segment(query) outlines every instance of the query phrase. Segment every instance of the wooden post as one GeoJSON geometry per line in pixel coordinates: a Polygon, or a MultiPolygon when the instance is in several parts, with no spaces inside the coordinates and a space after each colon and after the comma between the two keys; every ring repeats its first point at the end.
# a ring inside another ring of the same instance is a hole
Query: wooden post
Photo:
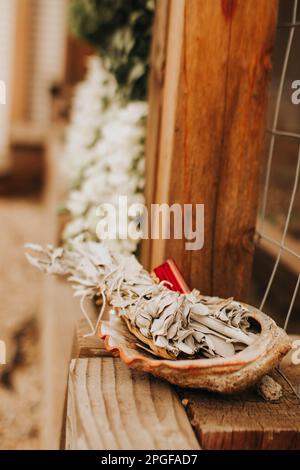
{"type": "Polygon", "coordinates": [[[32,0],[23,0],[17,2],[16,33],[14,53],[13,74],[13,79],[11,120],[13,124],[24,122],[28,116],[28,86],[30,78],[30,72],[31,64],[29,58],[29,51],[31,46],[32,38],[30,33],[31,27],[30,27],[36,6],[32,0]]]}
{"type": "MultiPolygon", "coordinates": [[[[151,54],[151,68],[149,88],[149,104],[151,112],[149,114],[147,125],[147,135],[146,158],[147,163],[146,174],[146,201],[148,210],[155,197],[156,187],[156,178],[159,153],[160,137],[162,113],[164,91],[165,69],[168,28],[168,22],[170,10],[170,0],[159,0],[156,4],[156,12],[153,30],[153,38],[151,54]]],[[[149,268],[151,263],[151,242],[149,238],[143,242],[141,254],[141,260],[144,266],[149,268]]]]}
{"type": "Polygon", "coordinates": [[[71,86],[76,85],[79,81],[83,80],[86,74],[87,58],[90,54],[91,56],[94,52],[93,47],[86,43],[72,36],[68,32],[66,40],[67,45],[66,50],[65,80],[65,84],[71,86]]]}
{"type": "MultiPolygon", "coordinates": [[[[149,268],[159,264],[167,257],[175,258],[189,285],[200,288],[203,293],[245,299],[251,271],[254,244],[253,240],[258,198],[258,184],[264,133],[268,83],[271,67],[270,55],[273,43],[277,16],[277,0],[172,0],[169,13],[166,64],[157,170],[148,185],[155,185],[155,192],[151,202],[172,204],[176,203],[205,204],[205,236],[204,249],[197,251],[185,251],[185,240],[152,240],[149,268]]],[[[157,112],[158,103],[150,100],[150,116],[157,112]]],[[[153,165],[154,154],[148,151],[148,169],[153,165]]],[[[148,146],[154,145],[148,138],[148,146]]]]}

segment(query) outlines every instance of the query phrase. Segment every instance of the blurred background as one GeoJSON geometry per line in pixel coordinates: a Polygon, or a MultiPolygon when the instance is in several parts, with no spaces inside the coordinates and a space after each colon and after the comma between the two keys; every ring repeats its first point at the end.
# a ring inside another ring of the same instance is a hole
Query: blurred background
{"type": "Polygon", "coordinates": [[[1,80],[6,83],[6,106],[0,106],[0,123],[1,127],[0,148],[2,178],[1,192],[5,192],[5,183],[8,191],[23,193],[33,190],[37,190],[41,184],[38,173],[42,165],[42,159],[39,154],[43,153],[50,123],[53,118],[53,102],[50,98],[54,98],[84,77],[85,67],[85,55],[90,52],[90,48],[72,38],[68,33],[67,20],[69,0],[1,0],[0,4],[1,8],[0,31],[1,36],[0,59],[1,80]],[[20,166],[26,162],[26,174],[19,174],[14,164],[16,159],[20,166]],[[15,174],[10,177],[16,182],[14,187],[12,179],[9,184],[4,181],[5,172],[12,173],[13,169],[15,174]],[[29,171],[28,162],[22,153],[30,148],[32,152],[27,152],[27,158],[33,161],[29,171]]]}
{"type": "Polygon", "coordinates": [[[70,36],[67,24],[68,0],[0,0],[0,79],[6,83],[6,105],[0,105],[0,224],[1,228],[0,287],[1,299],[0,322],[0,337],[7,345],[7,366],[0,368],[0,449],[23,449],[38,448],[42,420],[40,410],[42,376],[40,366],[41,349],[40,307],[44,300],[42,296],[42,276],[29,267],[24,257],[24,243],[31,241],[38,243],[51,239],[50,235],[54,229],[54,216],[49,209],[49,175],[51,171],[46,158],[54,134],[58,129],[63,129],[68,118],[70,99],[73,87],[85,74],[86,57],[92,52],[90,47],[70,36]]]}
{"type": "MultiPolygon", "coordinates": [[[[94,53],[93,47],[73,37],[69,31],[68,12],[69,0],[0,0],[0,78],[6,85],[6,105],[0,105],[0,225],[1,229],[0,284],[1,305],[0,316],[0,339],[5,341],[7,346],[7,366],[0,368],[0,449],[39,449],[43,415],[41,404],[42,390],[40,309],[45,301],[42,276],[28,265],[24,257],[23,244],[29,242],[43,243],[53,239],[53,234],[56,230],[55,207],[58,189],[51,161],[52,152],[60,153],[55,145],[63,145],[64,130],[68,122],[74,86],[85,77],[87,58],[94,53]]],[[[259,306],[265,296],[264,309],[283,326],[287,312],[291,312],[290,331],[299,331],[300,295],[296,289],[299,270],[300,236],[300,195],[297,183],[293,211],[284,242],[290,250],[281,250],[282,237],[295,180],[300,134],[300,107],[291,103],[291,85],[294,80],[300,80],[300,27],[294,27],[280,101],[278,118],[275,124],[277,133],[274,137],[274,117],[287,49],[291,36],[291,23],[300,23],[300,6],[296,5],[296,22],[293,16],[295,0],[281,0],[275,49],[261,188],[261,204],[258,222],[257,248],[255,256],[252,282],[249,301],[259,306]],[[268,292],[265,294],[280,250],[280,258],[268,292]],[[267,170],[271,146],[273,146],[271,170],[267,170]]]]}

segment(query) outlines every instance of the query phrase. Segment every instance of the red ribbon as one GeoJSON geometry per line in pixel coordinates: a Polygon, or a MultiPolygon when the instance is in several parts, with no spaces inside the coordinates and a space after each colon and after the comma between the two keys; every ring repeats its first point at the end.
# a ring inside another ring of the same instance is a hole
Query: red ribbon
{"type": "Polygon", "coordinates": [[[166,287],[173,291],[177,291],[181,293],[189,293],[190,290],[185,281],[183,277],[174,260],[170,259],[161,265],[155,268],[154,271],[155,274],[160,281],[167,281],[171,284],[166,284],[166,287]]]}

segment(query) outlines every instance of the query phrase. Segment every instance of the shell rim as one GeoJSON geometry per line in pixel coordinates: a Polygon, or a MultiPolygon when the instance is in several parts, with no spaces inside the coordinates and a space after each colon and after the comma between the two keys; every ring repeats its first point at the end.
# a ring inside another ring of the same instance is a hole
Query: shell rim
{"type": "MultiPolygon", "coordinates": [[[[160,358],[151,358],[149,352],[147,354],[130,347],[126,341],[122,342],[118,345],[109,343],[111,339],[114,335],[104,331],[109,322],[101,322],[99,328],[98,335],[104,340],[105,348],[114,355],[120,357],[122,361],[129,365],[133,365],[140,362],[146,368],[157,369],[155,368],[166,367],[176,370],[183,370],[187,368],[191,369],[206,369],[211,368],[216,369],[221,368],[224,373],[224,366],[229,371],[246,365],[256,360],[268,351],[274,345],[274,338],[268,333],[272,330],[278,330],[283,332],[270,317],[253,307],[243,303],[243,305],[251,310],[249,316],[258,322],[261,327],[261,331],[258,336],[257,340],[243,350],[228,358],[223,358],[219,357],[215,358],[188,359],[172,360],[160,358]],[[135,356],[131,357],[127,352],[127,348],[135,351],[135,356]]],[[[124,328],[126,328],[129,335],[137,341],[139,340],[129,331],[124,322],[124,328]]],[[[109,327],[113,330],[114,327],[109,327]]],[[[121,318],[119,320],[123,322],[121,318]]]]}

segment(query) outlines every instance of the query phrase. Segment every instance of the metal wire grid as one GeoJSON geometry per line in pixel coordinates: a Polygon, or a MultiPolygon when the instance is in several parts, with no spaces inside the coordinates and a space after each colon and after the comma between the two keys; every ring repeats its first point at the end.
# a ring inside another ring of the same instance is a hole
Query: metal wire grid
{"type": "MultiPolygon", "coordinates": [[[[289,206],[286,216],[283,232],[280,242],[269,236],[265,232],[266,211],[270,185],[270,179],[276,138],[281,138],[300,139],[300,134],[292,132],[281,131],[278,127],[279,117],[284,87],[286,81],[287,71],[292,49],[294,43],[295,29],[300,26],[300,21],[297,21],[298,0],[294,0],[292,10],[292,21],[290,22],[279,24],[277,28],[289,28],[288,39],[276,97],[275,104],[275,109],[272,121],[272,128],[266,130],[270,135],[270,143],[268,151],[266,173],[264,184],[262,200],[261,221],[260,226],[257,230],[258,244],[260,240],[265,240],[278,248],[278,254],[264,294],[259,308],[262,310],[269,296],[270,292],[277,270],[282,258],[282,254],[285,252],[300,260],[300,247],[298,253],[290,249],[286,244],[286,239],[294,204],[299,182],[300,170],[300,141],[299,143],[297,164],[289,206]]],[[[297,280],[285,320],[284,328],[286,331],[291,316],[299,288],[300,284],[300,271],[297,280]]]]}

